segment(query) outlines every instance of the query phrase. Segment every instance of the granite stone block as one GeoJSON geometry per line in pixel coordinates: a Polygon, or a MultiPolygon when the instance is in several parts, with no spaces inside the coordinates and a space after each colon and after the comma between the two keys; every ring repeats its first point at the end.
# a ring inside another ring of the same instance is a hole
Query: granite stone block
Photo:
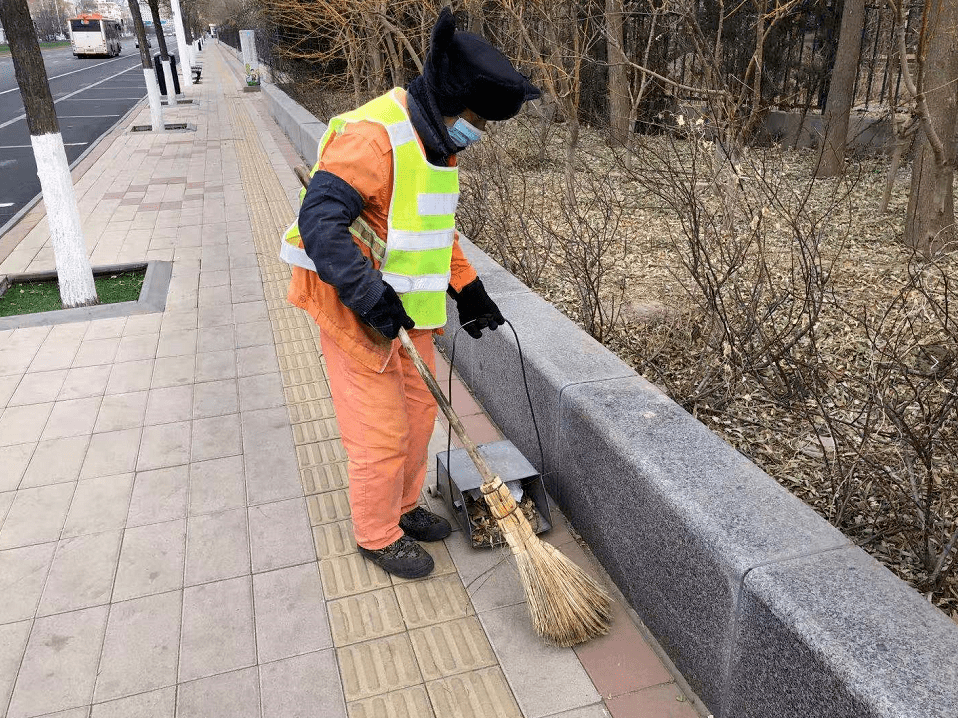
{"type": "Polygon", "coordinates": [[[733,633],[738,592],[743,576],[754,566],[848,545],[843,535],[644,379],[637,377],[578,385],[565,392],[560,421],[561,433],[553,496],[707,706],[719,705],[733,633]]]}
{"type": "Polygon", "coordinates": [[[739,610],[738,637],[732,656],[731,679],[721,716],[740,718],[812,718],[842,716],[889,718],[896,716],[921,716],[925,718],[954,718],[958,704],[958,630],[949,619],[859,548],[852,547],[757,567],[747,574],[739,610]],[[799,679],[789,680],[788,690],[781,690],[785,671],[799,679]]]}

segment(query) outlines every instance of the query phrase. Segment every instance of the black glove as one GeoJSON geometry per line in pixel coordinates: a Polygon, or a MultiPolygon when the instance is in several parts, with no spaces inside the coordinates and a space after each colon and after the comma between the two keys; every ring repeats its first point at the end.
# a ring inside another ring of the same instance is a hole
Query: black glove
{"type": "Polygon", "coordinates": [[[485,290],[481,280],[477,278],[458,292],[449,287],[447,292],[457,303],[460,323],[468,334],[474,338],[480,338],[482,329],[487,328],[494,331],[505,321],[498,307],[488,295],[485,290]]]}
{"type": "Polygon", "coordinates": [[[369,311],[359,314],[360,318],[371,327],[387,338],[394,339],[398,337],[400,326],[410,331],[414,326],[414,321],[408,316],[398,295],[390,285],[384,282],[384,292],[380,298],[369,311]]]}

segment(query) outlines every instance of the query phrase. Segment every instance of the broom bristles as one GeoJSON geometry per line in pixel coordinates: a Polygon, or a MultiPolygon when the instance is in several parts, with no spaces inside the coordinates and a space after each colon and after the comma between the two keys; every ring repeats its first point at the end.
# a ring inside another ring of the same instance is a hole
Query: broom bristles
{"type": "Polygon", "coordinates": [[[515,500],[499,478],[480,487],[490,509],[515,556],[534,627],[538,634],[563,647],[570,647],[607,633],[611,618],[611,600],[601,586],[577,565],[551,545],[540,540],[534,532],[522,512],[517,510],[515,500]]]}

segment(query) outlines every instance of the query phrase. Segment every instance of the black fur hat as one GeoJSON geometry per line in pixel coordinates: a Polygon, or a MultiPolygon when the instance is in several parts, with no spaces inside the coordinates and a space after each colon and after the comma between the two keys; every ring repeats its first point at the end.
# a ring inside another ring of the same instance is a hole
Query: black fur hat
{"type": "Polygon", "coordinates": [[[486,120],[504,120],[516,115],[524,102],[539,97],[541,93],[533,84],[515,69],[507,57],[484,39],[472,33],[457,31],[452,11],[444,7],[432,31],[430,48],[423,70],[423,76],[437,102],[438,108],[443,115],[451,117],[458,115],[467,108],[486,120]]]}

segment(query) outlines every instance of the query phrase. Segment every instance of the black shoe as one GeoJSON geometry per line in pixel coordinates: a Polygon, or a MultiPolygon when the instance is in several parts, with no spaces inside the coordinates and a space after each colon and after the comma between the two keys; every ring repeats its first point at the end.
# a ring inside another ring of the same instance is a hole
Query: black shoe
{"type": "Polygon", "coordinates": [[[427,575],[434,569],[434,560],[421,546],[408,536],[403,536],[392,544],[377,550],[372,550],[359,546],[359,550],[361,554],[387,572],[402,578],[419,578],[427,575]]]}
{"type": "Polygon", "coordinates": [[[442,540],[451,534],[451,526],[447,520],[417,505],[416,508],[402,515],[399,521],[399,527],[409,536],[419,541],[429,542],[442,540]]]}

